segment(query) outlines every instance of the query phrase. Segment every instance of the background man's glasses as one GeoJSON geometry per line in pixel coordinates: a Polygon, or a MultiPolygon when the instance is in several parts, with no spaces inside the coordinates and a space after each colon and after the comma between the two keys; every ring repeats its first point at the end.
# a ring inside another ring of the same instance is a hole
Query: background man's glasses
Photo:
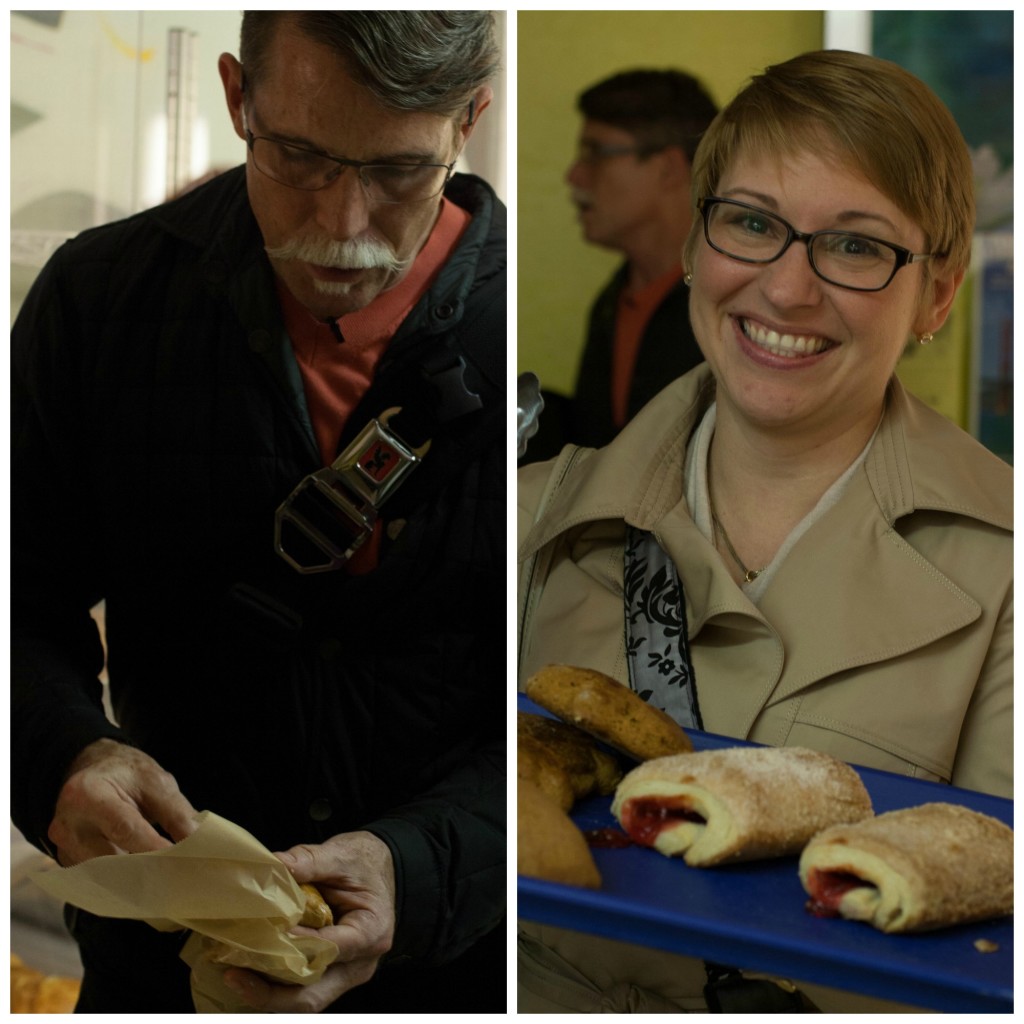
{"type": "Polygon", "coordinates": [[[773,262],[781,257],[795,240],[806,243],[809,262],[815,273],[829,283],[856,291],[878,291],[884,289],[902,266],[938,257],[942,254],[916,254],[907,249],[867,235],[831,230],[809,233],[799,232],[783,219],[762,209],[742,202],[711,196],[698,201],[703,218],[705,238],[710,246],[725,255],[743,262],[762,264],[773,262]]]}
{"type": "Polygon", "coordinates": [[[658,146],[634,144],[605,144],[592,141],[580,141],[577,148],[575,162],[590,165],[595,165],[605,160],[624,155],[635,155],[642,158],[650,155],[665,147],[658,146]]]}
{"type": "Polygon", "coordinates": [[[269,138],[256,136],[246,127],[246,139],[256,168],[263,174],[282,185],[306,191],[316,191],[327,187],[348,167],[354,168],[367,197],[379,203],[403,203],[427,200],[441,194],[451,175],[455,164],[405,163],[366,163],[333,156],[269,138]]]}

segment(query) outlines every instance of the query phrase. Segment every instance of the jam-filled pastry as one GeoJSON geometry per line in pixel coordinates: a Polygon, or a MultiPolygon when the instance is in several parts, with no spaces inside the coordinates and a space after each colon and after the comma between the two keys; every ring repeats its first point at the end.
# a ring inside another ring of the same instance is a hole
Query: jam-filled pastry
{"type": "Polygon", "coordinates": [[[1013,913],[1013,831],[995,818],[959,805],[937,802],[883,813],[867,821],[828,828],[813,839],[804,850],[799,863],[800,879],[809,895],[808,907],[814,914],[862,920],[885,932],[924,931],[1013,913]]]}
{"type": "Polygon", "coordinates": [[[823,753],[802,748],[735,747],[656,759],[640,765],[627,774],[617,788],[611,810],[636,844],[650,846],[667,856],[682,856],[690,867],[706,867],[727,862],[757,860],[796,854],[821,829],[840,822],[858,821],[872,814],[871,800],[858,774],[849,765],[823,753]]]}

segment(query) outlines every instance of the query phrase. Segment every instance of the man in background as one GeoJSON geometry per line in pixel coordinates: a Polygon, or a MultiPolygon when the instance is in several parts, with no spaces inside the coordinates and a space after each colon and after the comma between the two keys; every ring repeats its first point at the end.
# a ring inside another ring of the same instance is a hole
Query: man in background
{"type": "MultiPolygon", "coordinates": [[[[39,276],[12,331],[12,818],[28,839],[64,864],[162,849],[196,831],[196,812],[209,810],[245,828],[282,859],[297,880],[320,886],[336,918],[318,935],[338,947],[337,959],[313,985],[291,987],[236,968],[222,976],[250,1007],[267,1012],[505,1012],[505,426],[506,220],[504,207],[485,181],[452,172],[464,145],[488,105],[498,54],[489,12],[245,12],[239,55],[219,58],[227,110],[246,162],[165,205],[85,233],[60,248],[39,276]],[[104,599],[112,722],[104,714],[98,677],[105,658],[89,608],[104,599]]],[[[180,935],[68,908],[85,971],[78,1013],[187,1012],[193,1008],[180,935]]]]}
{"type": "Polygon", "coordinates": [[[682,71],[641,69],[622,72],[591,86],[579,96],[578,107],[583,119],[576,156],[566,176],[586,241],[621,253],[624,260],[593,304],[574,394],[566,410],[555,396],[546,396],[550,407],[528,454],[534,458],[552,453],[552,433],[561,417],[565,425],[565,441],[591,446],[606,445],[656,392],[703,360],[689,324],[680,253],[692,222],[690,166],[698,142],[718,110],[699,81],[682,71]]]}

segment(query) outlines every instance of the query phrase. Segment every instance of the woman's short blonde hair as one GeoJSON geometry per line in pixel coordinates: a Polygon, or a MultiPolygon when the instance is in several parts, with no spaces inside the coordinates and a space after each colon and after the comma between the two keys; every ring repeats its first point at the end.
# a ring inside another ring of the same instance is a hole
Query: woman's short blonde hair
{"type": "MultiPolygon", "coordinates": [[[[696,151],[692,169],[693,201],[714,194],[722,177],[737,155],[783,157],[794,152],[828,153],[858,171],[926,233],[928,251],[943,255],[946,269],[956,272],[969,266],[975,211],[972,165],[968,148],[951,113],[927,85],[895,63],[858,53],[830,50],[807,53],[768,68],[755,78],[716,116],[696,151]]],[[[689,266],[702,231],[698,216],[685,249],[689,266]]]]}

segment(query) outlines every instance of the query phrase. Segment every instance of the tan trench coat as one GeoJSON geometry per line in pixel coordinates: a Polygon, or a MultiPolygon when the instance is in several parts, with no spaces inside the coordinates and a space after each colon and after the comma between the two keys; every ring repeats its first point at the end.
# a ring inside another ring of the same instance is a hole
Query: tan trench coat
{"type": "MultiPolygon", "coordinates": [[[[689,515],[682,490],[686,443],[714,394],[707,367],[699,367],[662,391],[604,450],[568,450],[552,462],[524,467],[519,473],[519,685],[544,664],[558,662],[599,669],[628,684],[623,603],[623,550],[625,522],[654,533],[677,567],[685,590],[687,620],[699,699],[705,730],[774,745],[800,745],[824,750],[848,762],[1012,797],[1012,469],[892,380],[883,419],[863,464],[839,499],[799,540],[776,571],[757,608],[749,602],[689,515]]],[[[568,971],[600,979],[585,999],[558,996],[550,1008],[625,1011],[668,995],[680,1009],[691,1001],[679,990],[684,960],[655,953],[645,960],[649,980],[638,989],[615,968],[622,952],[592,938],[527,926],[531,962],[554,958],[555,964],[532,969],[531,987],[557,991],[568,971]]]]}
{"type": "Polygon", "coordinates": [[[687,440],[711,396],[709,372],[702,366],[665,389],[605,450],[581,452],[566,474],[566,452],[552,463],[524,467],[519,473],[520,687],[534,670],[554,661],[597,668],[627,683],[622,587],[624,522],[652,531],[676,564],[682,580],[698,692],[705,730],[774,745],[801,745],[820,749],[853,763],[1011,797],[1012,793],[1012,469],[892,381],[882,422],[862,467],[839,499],[801,538],[783,561],[757,607],[749,602],[691,519],[683,495],[683,461],[687,440]],[[535,523],[544,490],[563,473],[564,478],[535,523]]]}

